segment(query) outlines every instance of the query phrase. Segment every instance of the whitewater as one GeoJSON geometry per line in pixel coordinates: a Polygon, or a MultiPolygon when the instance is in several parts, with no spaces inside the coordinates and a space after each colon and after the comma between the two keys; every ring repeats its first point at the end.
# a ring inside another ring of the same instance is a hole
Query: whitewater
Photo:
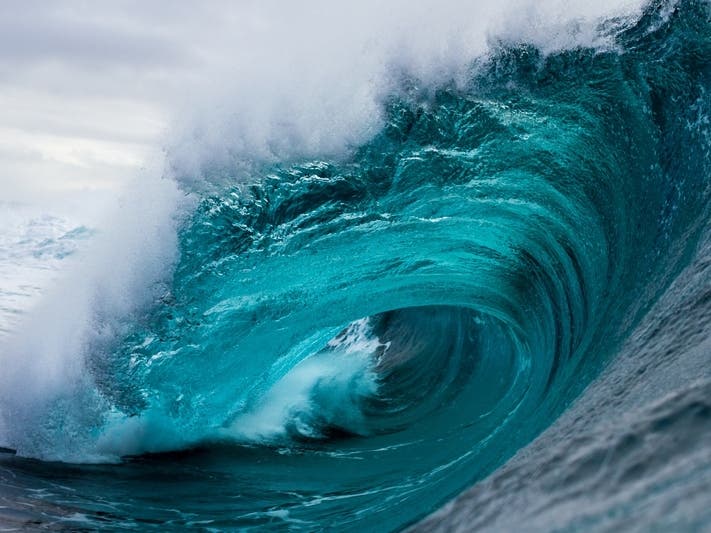
{"type": "Polygon", "coordinates": [[[210,63],[212,77],[236,68],[240,75],[198,80],[200,99],[181,101],[159,171],[151,167],[121,193],[114,212],[96,225],[34,206],[0,202],[0,530],[107,530],[508,531],[706,531],[711,525],[711,4],[703,0],[656,1],[650,3],[502,2],[466,8],[455,3],[344,7],[336,19],[334,8],[317,2],[301,8],[250,5],[239,14],[246,23],[227,64],[210,63]]]}

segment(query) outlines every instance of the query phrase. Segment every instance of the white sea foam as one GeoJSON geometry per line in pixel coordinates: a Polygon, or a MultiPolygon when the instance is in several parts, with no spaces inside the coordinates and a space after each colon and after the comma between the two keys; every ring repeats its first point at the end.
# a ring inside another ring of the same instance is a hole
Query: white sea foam
{"type": "Polygon", "coordinates": [[[350,324],[343,334],[329,341],[327,352],[315,354],[305,359],[278,381],[252,406],[238,416],[223,433],[226,438],[252,442],[262,442],[283,439],[290,430],[304,437],[319,438],[325,426],[337,425],[342,429],[357,433],[364,430],[359,402],[377,392],[378,382],[373,368],[377,361],[377,351],[384,346],[372,332],[369,319],[361,319],[350,324]]]}

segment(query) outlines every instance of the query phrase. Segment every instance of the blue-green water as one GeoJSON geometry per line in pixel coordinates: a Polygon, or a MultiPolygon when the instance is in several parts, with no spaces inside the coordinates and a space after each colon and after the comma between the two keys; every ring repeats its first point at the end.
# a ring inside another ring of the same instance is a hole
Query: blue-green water
{"type": "Polygon", "coordinates": [[[32,500],[40,522],[63,527],[206,527],[218,529],[269,526],[301,529],[396,530],[420,518],[500,466],[555,421],[612,358],[650,308],[691,259],[700,236],[708,229],[711,189],[711,27],[707,2],[687,1],[675,6],[652,3],[639,21],[608,20],[600,30],[614,36],[615,45],[604,49],[579,48],[546,55],[531,45],[503,45],[472,63],[467,84],[442,83],[436,89],[404,76],[399,90],[384,103],[386,123],[381,132],[346,158],[283,162],[251,166],[248,184],[235,178],[244,168],[214,168],[204,179],[217,185],[196,196],[195,205],[180,224],[177,263],[171,280],[156,289],[159,298],[145,312],[131,315],[87,351],[91,388],[77,393],[74,402],[55,402],[29,432],[27,419],[6,410],[6,444],[24,455],[59,457],[69,451],[123,459],[119,465],[70,466],[6,457],[0,465],[21,481],[3,481],[10,502],[23,500],[26,487],[39,492],[32,500]]]}

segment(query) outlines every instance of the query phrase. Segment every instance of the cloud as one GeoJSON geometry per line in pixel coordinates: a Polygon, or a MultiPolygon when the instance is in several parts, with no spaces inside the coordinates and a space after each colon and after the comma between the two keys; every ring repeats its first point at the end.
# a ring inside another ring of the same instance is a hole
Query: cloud
{"type": "Polygon", "coordinates": [[[33,62],[65,61],[68,57],[76,65],[88,68],[103,68],[127,65],[131,67],[161,67],[179,64],[187,59],[183,54],[185,50],[177,49],[170,40],[149,28],[129,25],[129,21],[119,22],[106,19],[91,19],[78,13],[73,17],[71,12],[49,10],[38,13],[17,13],[15,8],[0,10],[0,61],[16,66],[33,62]]]}

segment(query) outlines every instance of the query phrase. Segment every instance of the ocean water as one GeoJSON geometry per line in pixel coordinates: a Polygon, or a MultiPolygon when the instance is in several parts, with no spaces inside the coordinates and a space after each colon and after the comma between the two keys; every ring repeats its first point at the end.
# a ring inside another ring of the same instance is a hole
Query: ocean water
{"type": "Polygon", "coordinates": [[[0,203],[0,223],[4,230],[0,236],[0,277],[3,281],[0,290],[0,336],[10,335],[21,319],[22,314],[28,310],[44,288],[57,279],[57,273],[63,260],[76,253],[92,233],[87,227],[48,213],[44,210],[16,204],[0,203]]]}
{"type": "Polygon", "coordinates": [[[456,78],[426,82],[404,71],[381,103],[382,124],[363,142],[340,154],[217,164],[144,186],[122,200],[122,217],[97,232],[61,219],[30,215],[7,205],[8,228],[1,240],[0,351],[0,530],[224,530],[391,531],[403,529],[582,530],[711,529],[711,269],[711,6],[704,0],[648,3],[639,13],[597,20],[593,39],[548,49],[530,39],[495,41],[456,78]]]}

